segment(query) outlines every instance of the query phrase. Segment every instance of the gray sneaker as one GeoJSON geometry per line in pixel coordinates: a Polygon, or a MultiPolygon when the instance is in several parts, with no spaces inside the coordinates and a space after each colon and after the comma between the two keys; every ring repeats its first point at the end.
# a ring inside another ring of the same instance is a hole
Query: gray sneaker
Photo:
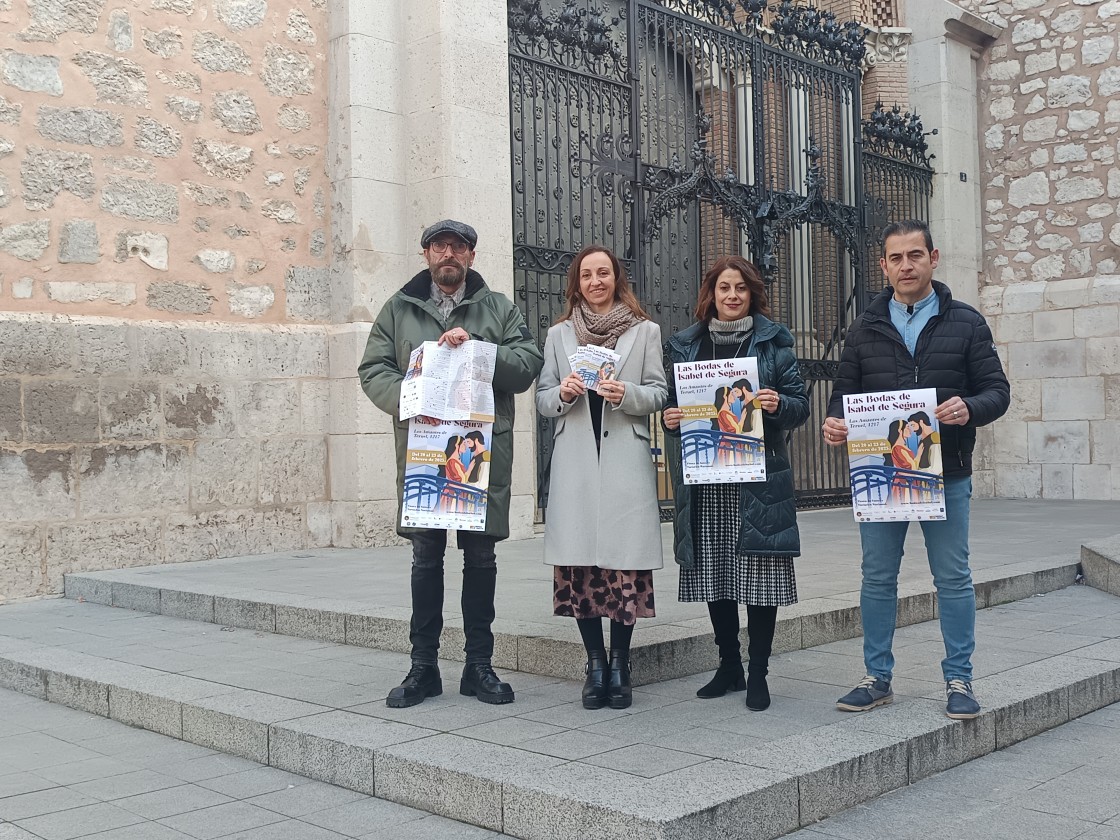
{"type": "Polygon", "coordinates": [[[893,693],[890,682],[870,675],[862,679],[851,692],[840,698],[837,702],[837,708],[844,711],[860,712],[869,710],[881,705],[890,704],[893,700],[893,693]]]}
{"type": "Polygon", "coordinates": [[[969,720],[977,718],[980,713],[980,706],[973,692],[971,683],[963,680],[953,679],[946,682],[947,700],[946,713],[949,718],[956,720],[969,720]]]}

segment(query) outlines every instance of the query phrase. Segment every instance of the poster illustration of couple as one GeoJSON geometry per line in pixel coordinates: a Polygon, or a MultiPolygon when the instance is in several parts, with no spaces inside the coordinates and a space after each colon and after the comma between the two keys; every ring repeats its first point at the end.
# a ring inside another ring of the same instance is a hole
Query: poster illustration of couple
{"type": "Polygon", "coordinates": [[[751,482],[766,480],[764,437],[761,406],[755,395],[758,388],[757,358],[747,357],[703,362],[679,363],[674,365],[678,404],[683,414],[681,425],[682,464],[686,484],[751,482]]]}
{"type": "Polygon", "coordinates": [[[568,359],[573,372],[579,375],[587,389],[597,391],[600,383],[615,377],[621,356],[608,348],[604,348],[593,345],[580,346],[568,359]]]}
{"type": "Polygon", "coordinates": [[[944,490],[939,426],[934,416],[937,401],[935,389],[914,390],[851,395],[845,396],[845,418],[848,428],[848,450],[854,514],[857,521],[913,521],[945,519],[944,490]]]}
{"type": "Polygon", "coordinates": [[[410,419],[401,524],[407,527],[444,528],[481,531],[485,526],[487,491],[490,468],[490,448],[493,424],[470,421],[443,421],[422,417],[410,419]]]}

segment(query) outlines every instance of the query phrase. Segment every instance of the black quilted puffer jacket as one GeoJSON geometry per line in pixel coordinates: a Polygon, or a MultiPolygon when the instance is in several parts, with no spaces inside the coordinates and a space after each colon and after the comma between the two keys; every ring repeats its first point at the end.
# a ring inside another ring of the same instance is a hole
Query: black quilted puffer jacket
{"type": "Polygon", "coordinates": [[[935,388],[938,404],[959,395],[968,407],[970,418],[967,426],[940,424],[943,468],[946,477],[971,476],[977,427],[993,422],[1007,411],[1010,401],[1010,387],[996,351],[991,331],[982,315],[970,305],[954,300],[948,287],[935,280],[933,284],[939,303],[939,314],[931,318],[919,336],[913,356],[892,324],[888,304],[894,292],[888,285],[871,303],[849,331],[829,403],[828,416],[843,417],[843,395],[896,390],[907,388],[935,388]]]}
{"type": "MultiPolygon", "coordinates": [[[[755,314],[751,341],[743,355],[758,357],[759,388],[772,388],[780,394],[778,411],[763,414],[763,424],[766,452],[766,482],[740,483],[740,527],[736,549],[740,555],[796,558],[801,555],[793,476],[785,439],[786,433],[806,422],[810,412],[809,402],[800,373],[792,335],[786,327],[771,321],[761,314],[755,314]]],[[[693,531],[695,485],[685,485],[681,461],[680,430],[666,430],[665,451],[674,490],[674,557],[684,570],[695,566],[693,531]]],[[[670,337],[665,346],[666,373],[670,388],[666,407],[677,405],[673,363],[698,361],[708,325],[702,321],[670,337]]]]}

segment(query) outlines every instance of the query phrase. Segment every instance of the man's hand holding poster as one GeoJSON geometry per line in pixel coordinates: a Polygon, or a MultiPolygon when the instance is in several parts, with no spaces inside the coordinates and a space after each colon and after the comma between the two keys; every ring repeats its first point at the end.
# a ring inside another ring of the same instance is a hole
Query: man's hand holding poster
{"type": "Polygon", "coordinates": [[[470,421],[453,421],[414,417],[409,422],[409,430],[401,524],[406,527],[425,528],[443,528],[482,532],[485,526],[493,424],[470,421]]]}
{"type": "Polygon", "coordinates": [[[847,446],[855,519],[862,522],[940,520],[946,519],[939,425],[935,417],[937,398],[934,388],[845,395],[845,419],[848,430],[847,446]]]}

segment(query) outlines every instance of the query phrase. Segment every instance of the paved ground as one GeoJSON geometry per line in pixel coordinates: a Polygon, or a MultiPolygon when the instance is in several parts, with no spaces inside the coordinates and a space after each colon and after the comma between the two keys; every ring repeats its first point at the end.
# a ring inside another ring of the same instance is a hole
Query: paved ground
{"type": "MultiPolygon", "coordinates": [[[[207,840],[220,837],[235,840],[339,840],[343,838],[414,840],[465,840],[500,836],[494,833],[221,754],[0,689],[0,840],[66,840],[79,837],[97,840],[207,840]]],[[[855,808],[787,837],[791,840],[887,838],[974,837],[989,840],[1120,840],[1120,705],[1115,705],[1009,748],[855,808]]]]}
{"type": "MultiPolygon", "coordinates": [[[[525,674],[512,674],[519,702],[507,707],[488,707],[453,691],[460,665],[442,664],[450,691],[414,709],[389,710],[381,699],[408,666],[403,655],[66,601],[42,601],[0,607],[0,645],[26,640],[211,682],[216,693],[242,688],[375,718],[427,734],[445,733],[514,748],[547,760],[579,763],[619,774],[620,790],[697,771],[706,762],[727,759],[750,765],[750,754],[786,737],[823,733],[840,721],[857,722],[831,705],[863,673],[858,638],[774,657],[771,683],[776,702],[767,714],[746,713],[740,694],[706,702],[692,697],[706,674],[641,687],[630,710],[588,713],[579,706],[579,683],[525,674]]],[[[461,824],[8,692],[0,691],[0,840],[100,838],[104,840],[233,837],[243,840],[330,840],[341,837],[464,838],[497,835],[461,824]]],[[[804,840],[814,836],[863,837],[872,826],[892,826],[879,837],[940,836],[947,827],[957,836],[1117,840],[1120,711],[1115,706],[1050,733],[846,813],[801,832],[804,840]]],[[[985,610],[978,615],[977,691],[995,697],[1020,678],[1016,668],[1040,668],[1055,655],[1115,661],[1120,629],[1120,600],[1085,587],[1073,588],[985,610]]],[[[976,504],[973,517],[973,565],[988,568],[1039,558],[1076,559],[1079,543],[1116,532],[1115,505],[984,501],[976,504]]],[[[175,573],[244,575],[245,585],[336,598],[343,580],[347,596],[390,601],[406,592],[407,550],[344,553],[347,567],[327,567],[316,552],[256,559],[253,571],[225,561],[177,566],[175,573]],[[400,578],[401,587],[386,586],[385,567],[400,578]]],[[[804,515],[805,557],[799,568],[803,599],[852,592],[858,583],[858,534],[847,510],[804,515]]],[[[940,717],[944,700],[938,662],[942,654],[937,624],[932,622],[899,629],[896,639],[898,700],[919,714],[940,717]]],[[[506,610],[541,614],[548,605],[548,571],[539,565],[539,542],[503,545],[506,610]]],[[[690,607],[674,602],[675,575],[671,567],[661,574],[663,620],[679,620],[690,607]]],[[[904,573],[910,582],[929,579],[916,526],[904,573]]]]}
{"type": "MultiPolygon", "coordinates": [[[[241,588],[262,596],[273,593],[368,605],[408,614],[410,586],[408,582],[410,550],[407,546],[373,549],[325,549],[187,563],[137,570],[135,581],[151,584],[165,577],[178,583],[205,582],[226,590],[241,588]],[[317,573],[329,561],[330,574],[317,573]]],[[[983,570],[1034,560],[1076,561],[1082,542],[1110,536],[1120,530],[1113,502],[1002,500],[985,499],[973,503],[971,522],[972,569],[983,570]]],[[[800,600],[859,593],[859,531],[849,508],[800,514],[803,555],[796,565],[800,600]]],[[[518,622],[529,633],[576,636],[572,620],[552,616],[551,568],[543,566],[541,538],[503,543],[498,548],[500,570],[496,603],[498,620],[518,622]]],[[[671,559],[672,529],[663,525],[666,567],[655,574],[658,618],[641,621],[645,627],[708,616],[704,604],[682,604],[677,601],[677,565],[671,559]]],[[[932,588],[919,526],[912,525],[899,588],[932,588]]],[[[450,619],[458,615],[459,574],[448,574],[445,613],[450,619]]],[[[448,570],[462,567],[449,550],[448,570]]]]}
{"type": "Polygon", "coordinates": [[[935,838],[980,838],[994,840],[1120,840],[1120,706],[1115,704],[1028,740],[868,802],[788,836],[787,840],[862,839],[877,837],[899,840],[935,838]]]}
{"type": "MultiPolygon", "coordinates": [[[[510,749],[511,773],[570,763],[587,767],[618,793],[658,788],[724,759],[749,767],[768,766],[775,748],[808,737],[825,749],[831,727],[874,731],[876,715],[855,716],[835,711],[834,702],[863,672],[858,638],[779,655],[772,662],[773,707],[766,713],[747,713],[741,693],[703,702],[693,697],[705,674],[640,687],[630,710],[588,712],[579,706],[579,683],[525,674],[511,675],[519,700],[508,706],[486,706],[453,690],[459,666],[443,663],[449,691],[413,709],[387,709],[382,698],[407,667],[405,655],[253,631],[228,631],[213,625],[90,604],[56,600],[12,605],[0,609],[0,646],[46,645],[188,676],[210,684],[214,704],[237,688],[264,693],[260,701],[279,706],[302,700],[300,715],[316,715],[335,710],[384,722],[400,737],[389,750],[403,759],[424,754],[428,737],[469,739],[510,749]]],[[[202,774],[229,775],[247,767],[210,752],[135,730],[119,736],[112,721],[75,716],[63,708],[46,707],[47,723],[36,726],[32,703],[19,714],[0,714],[0,769],[0,782],[15,786],[40,777],[53,786],[69,786],[98,781],[106,756],[111,777],[126,776],[134,749],[146,772],[113,782],[54,793],[19,792],[0,801],[0,815],[50,840],[63,840],[99,825],[108,829],[134,819],[172,820],[179,814],[222,804],[249,820],[273,818],[232,800],[304,820],[317,811],[366,799],[317,786],[287,794],[288,776],[280,792],[237,788],[212,790],[211,777],[193,777],[196,766],[202,774]],[[70,764],[88,760],[92,778],[46,777],[36,762],[70,764]],[[142,789],[149,782],[183,789],[168,793],[142,789]],[[97,803],[96,790],[112,800],[111,807],[97,803]],[[75,824],[68,811],[88,807],[75,824]],[[32,727],[51,731],[29,736],[32,727]]],[[[1075,587],[984,610],[978,615],[977,690],[980,698],[1018,695],[1026,674],[1037,673],[1054,656],[1053,672],[1068,672],[1071,663],[1114,669],[1120,635],[1120,599],[1087,587],[1075,587]]],[[[896,637],[898,707],[906,716],[943,721],[944,693],[938,662],[942,654],[937,623],[929,622],[900,629],[896,637]]],[[[247,840],[332,838],[298,826],[290,833],[234,834],[247,840]]],[[[196,831],[190,817],[167,826],[178,831],[196,831]]],[[[396,807],[370,802],[353,810],[386,808],[398,816],[396,807]]]]}
{"type": "Polygon", "coordinates": [[[346,837],[370,840],[469,840],[499,836],[492,832],[305,778],[5,690],[0,690],[0,840],[67,840],[80,837],[95,840],[203,840],[221,837],[230,840],[341,840],[346,837]]]}
{"type": "MultiPolygon", "coordinates": [[[[650,778],[687,766],[740,755],[776,739],[851,720],[832,704],[864,674],[861,639],[855,638],[775,656],[771,661],[771,690],[778,698],[766,714],[745,714],[742,693],[703,702],[693,692],[710,677],[707,673],[640,686],[630,710],[588,712],[581,707],[579,682],[524,673],[509,674],[518,702],[503,706],[484,705],[457,692],[461,663],[442,662],[444,694],[411,709],[387,709],[383,698],[408,669],[408,655],[248,630],[236,630],[171,617],[77,602],[53,600],[11,605],[0,609],[0,643],[24,640],[210,682],[214,696],[238,688],[317,705],[306,713],[341,710],[401,724],[416,737],[448,733],[562,759],[622,770],[634,765],[635,745],[642,745],[642,775],[650,778]]],[[[1111,661],[1120,631],[1120,599],[1088,587],[1078,586],[984,610],[977,615],[976,687],[982,702],[985,686],[993,681],[998,690],[1014,678],[1013,670],[1062,654],[1111,661]]],[[[895,692],[941,716],[945,688],[939,663],[944,654],[937,621],[898,628],[895,639],[895,692]]]]}

